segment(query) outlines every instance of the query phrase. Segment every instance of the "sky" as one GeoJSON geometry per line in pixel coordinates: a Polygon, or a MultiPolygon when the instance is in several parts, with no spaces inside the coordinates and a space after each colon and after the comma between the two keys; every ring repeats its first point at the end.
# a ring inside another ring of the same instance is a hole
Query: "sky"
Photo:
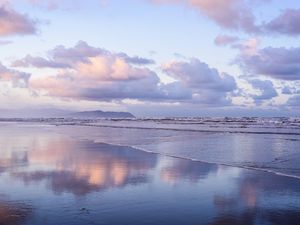
{"type": "Polygon", "coordinates": [[[0,110],[21,110],[52,109],[84,111],[89,110],[129,111],[138,116],[300,116],[300,1],[294,0],[121,0],[0,0],[0,110]]]}

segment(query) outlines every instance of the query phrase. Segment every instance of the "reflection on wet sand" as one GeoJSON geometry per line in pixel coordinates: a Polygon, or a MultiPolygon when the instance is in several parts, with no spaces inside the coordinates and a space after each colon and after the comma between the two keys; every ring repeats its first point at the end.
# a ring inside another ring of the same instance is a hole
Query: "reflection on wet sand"
{"type": "Polygon", "coordinates": [[[62,140],[50,143],[43,149],[36,149],[29,150],[27,154],[28,162],[28,171],[24,172],[24,168],[20,170],[16,169],[9,174],[15,178],[21,179],[26,183],[48,180],[50,188],[57,193],[66,192],[71,192],[75,194],[80,195],[99,190],[115,187],[121,187],[127,184],[134,184],[147,182],[148,178],[147,171],[156,165],[157,155],[153,154],[149,154],[136,150],[125,147],[106,145],[108,144],[95,143],[87,141],[83,141],[75,143],[67,139],[62,140]],[[32,171],[31,166],[42,165],[42,167],[32,171]]]}
{"type": "Polygon", "coordinates": [[[134,184],[146,182],[149,178],[147,174],[148,170],[156,166],[157,159],[157,155],[151,154],[121,146],[115,146],[87,141],[78,141],[48,132],[40,132],[30,129],[28,133],[24,132],[28,135],[26,140],[23,134],[18,135],[18,131],[16,128],[15,133],[15,137],[2,132],[0,140],[0,147],[2,150],[0,157],[0,172],[7,171],[13,178],[22,180],[27,184],[34,182],[48,181],[47,186],[57,193],[70,192],[79,195],[112,187],[121,187],[127,184],[134,184]]]}
{"type": "Polygon", "coordinates": [[[258,224],[280,224],[286,225],[299,223],[300,219],[300,203],[299,186],[300,182],[296,179],[288,177],[272,175],[268,173],[247,170],[243,170],[243,172],[235,181],[239,191],[229,194],[230,197],[217,195],[214,196],[214,203],[217,209],[221,211],[221,215],[217,216],[214,221],[208,224],[215,225],[234,225],[243,224],[247,225],[258,224]]]}
{"type": "Polygon", "coordinates": [[[300,180],[257,171],[229,167],[148,153],[128,147],[117,146],[84,140],[77,140],[61,135],[57,135],[53,132],[42,132],[35,130],[28,133],[27,139],[22,135],[16,135],[13,139],[0,131],[0,172],[0,181],[5,187],[0,190],[10,197],[15,195],[15,189],[10,190],[10,184],[18,184],[17,195],[13,201],[0,201],[0,224],[8,225],[22,223],[27,225],[42,224],[44,216],[50,220],[49,224],[93,224],[96,220],[101,224],[124,224],[141,225],[147,217],[148,224],[205,224],[209,225],[264,224],[297,224],[300,219],[300,180]],[[77,220],[83,216],[81,209],[83,205],[89,209],[88,214],[89,223],[77,220]],[[23,202],[33,202],[35,207],[34,212],[26,205],[17,203],[21,195],[23,202]],[[35,220],[25,222],[32,214],[35,220]],[[62,215],[63,219],[58,221],[54,218],[62,215]],[[49,216],[49,210],[53,213],[49,216]]]}
{"type": "Polygon", "coordinates": [[[169,183],[176,183],[176,182],[180,183],[183,179],[191,182],[196,183],[201,179],[205,179],[210,173],[215,173],[218,169],[219,166],[215,164],[201,163],[194,161],[189,160],[172,158],[170,161],[169,165],[165,166],[161,171],[161,179],[169,183]]]}
{"type": "Polygon", "coordinates": [[[23,203],[14,203],[0,199],[0,225],[15,225],[22,224],[29,218],[32,213],[32,208],[28,206],[23,203]]]}
{"type": "Polygon", "coordinates": [[[282,225],[286,225],[299,224],[300,217],[299,212],[300,211],[294,210],[286,210],[284,209],[279,211],[275,210],[265,210],[257,208],[255,209],[249,210],[245,210],[240,213],[236,213],[221,214],[214,219],[213,222],[208,223],[207,225],[245,225],[266,224],[270,224],[275,225],[279,224],[282,225]]]}
{"type": "MultiPolygon", "coordinates": [[[[250,170],[238,169],[238,173],[233,172],[229,177],[229,184],[223,184],[223,190],[216,191],[211,200],[215,208],[216,215],[208,225],[242,225],[265,224],[298,224],[300,220],[300,195],[299,191],[300,185],[300,181],[291,177],[279,176],[269,173],[250,170]]],[[[237,170],[236,168],[225,167],[212,164],[195,162],[190,160],[174,159],[169,159],[167,165],[161,169],[160,176],[163,181],[172,184],[180,184],[186,181],[191,185],[202,186],[202,181],[206,181],[212,178],[212,182],[215,186],[222,179],[224,175],[237,170]]],[[[206,190],[208,194],[211,190],[206,190]]],[[[200,221],[198,224],[202,224],[200,221]]]]}

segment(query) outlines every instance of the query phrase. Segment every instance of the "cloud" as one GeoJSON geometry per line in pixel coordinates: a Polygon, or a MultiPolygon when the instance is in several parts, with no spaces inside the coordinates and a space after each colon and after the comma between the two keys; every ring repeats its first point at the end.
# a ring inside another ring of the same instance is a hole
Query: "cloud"
{"type": "Polygon", "coordinates": [[[236,87],[235,79],[229,75],[224,73],[220,74],[217,69],[211,68],[205,63],[196,58],[192,58],[189,62],[177,61],[167,63],[163,65],[163,71],[167,73],[167,74],[175,79],[180,81],[186,86],[191,88],[200,89],[210,89],[218,91],[222,91],[226,92],[234,90],[236,87]]]}
{"type": "Polygon", "coordinates": [[[263,101],[272,99],[274,97],[278,96],[278,94],[275,88],[274,87],[272,82],[268,80],[263,80],[256,79],[248,81],[252,86],[255,89],[259,90],[262,93],[255,95],[253,95],[251,96],[257,104],[261,104],[263,101]]]}
{"type": "Polygon", "coordinates": [[[254,23],[254,17],[247,5],[245,1],[237,0],[189,0],[189,4],[201,11],[204,14],[215,21],[219,25],[222,27],[232,29],[241,29],[247,32],[251,33],[258,32],[258,27],[254,23]]]}
{"type": "Polygon", "coordinates": [[[156,74],[146,68],[136,68],[124,61],[123,59],[115,57],[107,57],[106,56],[90,58],[89,62],[77,62],[72,69],[66,69],[53,76],[47,76],[31,79],[30,83],[30,87],[35,90],[40,90],[45,91],[51,96],[81,100],[82,99],[96,101],[102,100],[105,101],[128,98],[148,99],[163,98],[163,92],[161,92],[158,85],[159,83],[159,79],[156,74]]]}
{"type": "Polygon", "coordinates": [[[295,95],[289,98],[288,102],[287,100],[287,105],[289,106],[300,107],[300,95],[298,94],[299,95],[295,95]]]}
{"type": "Polygon", "coordinates": [[[124,53],[115,53],[99,48],[91,47],[86,43],[81,41],[73,47],[67,48],[63,46],[59,46],[49,52],[49,58],[27,56],[23,59],[15,61],[12,65],[21,67],[31,66],[39,68],[49,67],[57,70],[56,74],[49,76],[33,77],[30,81],[30,86],[31,90],[40,92],[55,97],[81,100],[104,101],[120,100],[124,99],[161,100],[179,100],[191,98],[190,92],[186,90],[180,90],[181,86],[175,83],[166,85],[161,82],[157,74],[144,66],[154,62],[150,59],[146,59],[138,56],[131,57],[124,53]]]}
{"type": "Polygon", "coordinates": [[[34,57],[30,55],[27,55],[27,56],[20,60],[17,60],[12,63],[12,66],[15,67],[28,67],[33,66],[37,68],[65,68],[69,67],[67,64],[56,62],[52,60],[48,60],[44,58],[40,57],[34,57]]]}
{"type": "Polygon", "coordinates": [[[140,57],[138,56],[129,57],[127,54],[123,53],[118,53],[118,56],[122,58],[127,62],[132,64],[141,65],[145,65],[154,64],[155,62],[154,60],[140,57]]]}
{"type": "Polygon", "coordinates": [[[48,52],[48,58],[35,57],[28,55],[24,58],[16,61],[12,63],[13,66],[18,67],[29,67],[31,66],[39,68],[71,68],[79,62],[89,62],[91,58],[98,57],[103,57],[112,58],[116,57],[122,59],[127,63],[138,65],[144,65],[153,64],[154,62],[153,60],[136,56],[131,57],[124,53],[113,53],[101,48],[97,48],[90,46],[84,41],[79,41],[74,47],[68,48],[61,45],[48,52]]]}
{"type": "Polygon", "coordinates": [[[263,75],[271,77],[275,79],[288,80],[300,80],[300,48],[277,48],[269,47],[258,50],[253,54],[241,54],[238,58],[238,62],[243,69],[247,72],[256,75],[263,75]]]}
{"type": "Polygon", "coordinates": [[[45,8],[49,10],[54,10],[58,8],[59,6],[59,1],[55,0],[27,0],[29,3],[37,6],[45,8]]]}
{"type": "Polygon", "coordinates": [[[19,13],[8,7],[9,6],[0,5],[0,36],[21,35],[35,34],[36,32],[36,21],[31,20],[28,16],[19,13]]]}
{"type": "Polygon", "coordinates": [[[265,30],[269,32],[281,34],[291,35],[291,36],[300,34],[300,9],[285,9],[280,15],[269,22],[264,26],[265,30]]]}
{"type": "Polygon", "coordinates": [[[291,89],[292,88],[290,88],[286,86],[282,88],[281,92],[282,94],[286,94],[289,95],[293,93],[291,89]]]}
{"type": "MultiPolygon", "coordinates": [[[[203,15],[204,15],[213,21],[221,27],[226,29],[243,31],[250,34],[258,34],[265,35],[277,33],[278,34],[292,36],[296,36],[300,34],[300,9],[286,9],[279,15],[273,19],[267,22],[258,24],[255,23],[256,19],[253,13],[253,8],[257,7],[258,4],[268,3],[273,0],[256,0],[258,1],[250,0],[147,0],[157,4],[179,4],[186,5],[196,10],[203,15]]],[[[223,43],[222,39],[220,43],[223,43]]]]}
{"type": "Polygon", "coordinates": [[[291,95],[300,94],[300,88],[299,90],[300,84],[300,83],[296,81],[291,82],[293,83],[289,83],[291,84],[283,87],[282,86],[281,92],[282,94],[291,95]]]}
{"type": "MultiPolygon", "coordinates": [[[[253,34],[262,34],[275,33],[287,35],[299,35],[300,29],[299,25],[300,19],[300,9],[286,9],[278,16],[266,23],[258,24],[255,23],[255,17],[253,13],[253,7],[255,7],[259,4],[272,1],[270,0],[260,0],[256,1],[244,0],[145,0],[157,4],[177,4],[186,5],[196,10],[203,15],[210,19],[223,28],[231,30],[238,30],[253,34]]],[[[68,0],[64,1],[54,0],[23,0],[30,4],[50,10],[55,10],[61,8],[65,9],[76,8],[81,8],[81,3],[77,0],[68,0]]],[[[103,5],[103,2],[107,3],[107,1],[99,1],[99,6],[103,5]]],[[[18,2],[15,0],[10,0],[10,2],[18,2]]],[[[24,17],[29,20],[25,15],[19,15],[24,17]]]]}
{"type": "Polygon", "coordinates": [[[235,30],[242,30],[248,33],[256,33],[260,32],[260,27],[255,25],[255,20],[254,16],[251,11],[248,1],[244,0],[149,0],[154,3],[167,4],[186,4],[191,7],[195,9],[204,15],[211,19],[221,27],[228,29],[235,30]]]}
{"type": "Polygon", "coordinates": [[[48,52],[48,58],[28,56],[20,60],[15,61],[12,65],[25,67],[30,66],[37,68],[53,68],[55,72],[51,75],[32,76],[28,82],[28,86],[31,91],[35,93],[65,99],[100,101],[121,101],[125,99],[136,99],[141,101],[180,102],[198,103],[208,105],[218,106],[231,104],[230,94],[237,89],[235,79],[231,76],[220,72],[197,59],[192,59],[188,62],[179,62],[181,61],[166,63],[163,67],[163,72],[172,77],[175,81],[167,84],[163,83],[155,72],[146,67],[150,63],[155,61],[137,56],[132,57],[124,53],[115,53],[101,48],[97,48],[90,46],[86,43],[81,41],[73,47],[67,48],[63,46],[59,46],[48,52]]]}
{"type": "Polygon", "coordinates": [[[51,10],[49,11],[60,9],[69,9],[74,8],[80,6],[77,4],[81,1],[77,0],[62,0],[64,1],[58,0],[6,0],[7,2],[16,3],[21,2],[21,1],[36,7],[38,7],[42,9],[51,10]]]}
{"type": "MultiPolygon", "coordinates": [[[[77,195],[84,195],[96,191],[102,191],[111,188],[123,187],[129,184],[143,183],[148,180],[148,173],[151,168],[155,167],[158,158],[155,154],[148,156],[147,153],[126,147],[116,146],[105,144],[86,141],[79,142],[82,147],[89,148],[92,146],[98,151],[88,151],[84,152],[79,149],[74,148],[78,143],[63,139],[58,143],[49,137],[45,142],[42,148],[36,148],[32,151],[24,151],[26,160],[36,163],[41,163],[49,165],[59,165],[59,169],[44,171],[38,169],[30,171],[15,171],[9,174],[14,178],[21,180],[27,183],[43,181],[49,184],[46,186],[50,188],[56,193],[61,193],[66,191],[77,195]]],[[[9,157],[7,161],[14,163],[9,157]]]]}
{"type": "Polygon", "coordinates": [[[218,46],[224,46],[235,43],[235,42],[239,41],[239,38],[234,36],[226,35],[219,35],[215,38],[214,43],[218,46]]]}
{"type": "Polygon", "coordinates": [[[18,87],[27,87],[29,78],[30,78],[30,74],[14,70],[10,70],[0,63],[0,82],[12,82],[13,86],[18,87]]]}
{"type": "Polygon", "coordinates": [[[183,62],[177,61],[169,63],[163,65],[163,70],[165,73],[181,83],[183,87],[192,90],[193,94],[193,101],[210,105],[217,104],[225,105],[230,104],[230,100],[228,96],[231,92],[235,91],[237,87],[234,77],[225,73],[220,73],[215,69],[210,67],[206,64],[200,61],[199,59],[194,58],[187,62],[183,62]]]}
{"type": "MultiPolygon", "coordinates": [[[[108,74],[104,74],[103,77],[99,72],[99,77],[94,75],[90,76],[86,76],[86,74],[81,74],[79,70],[71,74],[64,73],[53,76],[31,79],[30,82],[30,88],[35,91],[45,91],[49,96],[78,100],[101,101],[108,101],[128,99],[150,100],[155,101],[176,100],[185,99],[191,97],[179,91],[178,93],[172,86],[161,84],[157,75],[148,69],[141,69],[131,68],[127,71],[122,71],[125,73],[120,74],[122,78],[116,78],[112,75],[108,74]],[[135,76],[140,72],[140,77],[132,77],[131,71],[136,72],[135,76]]],[[[114,71],[116,64],[102,64],[114,73],[114,71]]]]}

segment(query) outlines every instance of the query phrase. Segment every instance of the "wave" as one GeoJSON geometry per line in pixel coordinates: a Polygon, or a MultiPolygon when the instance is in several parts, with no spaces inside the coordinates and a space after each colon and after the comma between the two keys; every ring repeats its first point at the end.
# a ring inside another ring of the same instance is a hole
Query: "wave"
{"type": "Polygon", "coordinates": [[[96,143],[100,143],[117,146],[126,147],[131,148],[136,150],[158,155],[177,159],[187,160],[195,162],[211,164],[223,166],[238,168],[252,170],[264,172],[274,174],[279,176],[283,176],[292,178],[296,179],[300,179],[300,175],[297,175],[280,172],[276,171],[275,169],[265,168],[258,166],[251,166],[234,164],[219,162],[207,161],[199,159],[186,157],[175,155],[158,152],[152,151],[147,149],[132,145],[124,145],[111,142],[106,142],[100,141],[102,142],[97,142],[96,140],[92,140],[96,143]]]}
{"type": "MultiPolygon", "coordinates": [[[[110,125],[98,124],[94,124],[74,123],[65,123],[63,124],[54,124],[57,125],[73,125],[80,126],[99,127],[116,128],[131,129],[135,129],[154,130],[158,130],[179,131],[193,132],[214,133],[230,133],[251,134],[267,134],[288,135],[295,135],[299,136],[300,134],[299,132],[288,132],[268,131],[256,131],[236,130],[226,130],[206,129],[197,129],[177,128],[157,127],[151,127],[131,126],[110,125]]],[[[293,139],[293,141],[297,141],[299,139],[293,139]]]]}

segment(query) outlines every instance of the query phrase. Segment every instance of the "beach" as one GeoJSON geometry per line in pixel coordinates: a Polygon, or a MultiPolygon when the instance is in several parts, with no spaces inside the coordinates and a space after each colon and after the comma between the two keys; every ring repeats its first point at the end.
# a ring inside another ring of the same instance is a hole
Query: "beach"
{"type": "Polygon", "coordinates": [[[300,1],[246,0],[37,0],[0,0],[0,225],[300,225],[300,1]]]}
{"type": "MultiPolygon", "coordinates": [[[[0,220],[3,224],[24,224],[28,225],[43,224],[182,224],[297,224],[300,220],[300,181],[297,177],[295,166],[292,174],[281,174],[262,170],[231,165],[226,165],[225,160],[221,163],[213,162],[195,153],[196,140],[202,140],[205,147],[205,138],[221,138],[215,133],[186,133],[180,131],[161,130],[145,133],[149,130],[69,125],[55,125],[47,123],[1,123],[0,152],[0,203],[1,207],[0,220]]],[[[211,148],[220,148],[220,144],[211,140],[211,148]]],[[[230,138],[224,134],[221,143],[230,138]]],[[[228,164],[232,152],[226,159],[228,164]]],[[[208,157],[213,158],[217,151],[208,157]]],[[[244,137],[244,141],[252,139],[244,137]]]]}

